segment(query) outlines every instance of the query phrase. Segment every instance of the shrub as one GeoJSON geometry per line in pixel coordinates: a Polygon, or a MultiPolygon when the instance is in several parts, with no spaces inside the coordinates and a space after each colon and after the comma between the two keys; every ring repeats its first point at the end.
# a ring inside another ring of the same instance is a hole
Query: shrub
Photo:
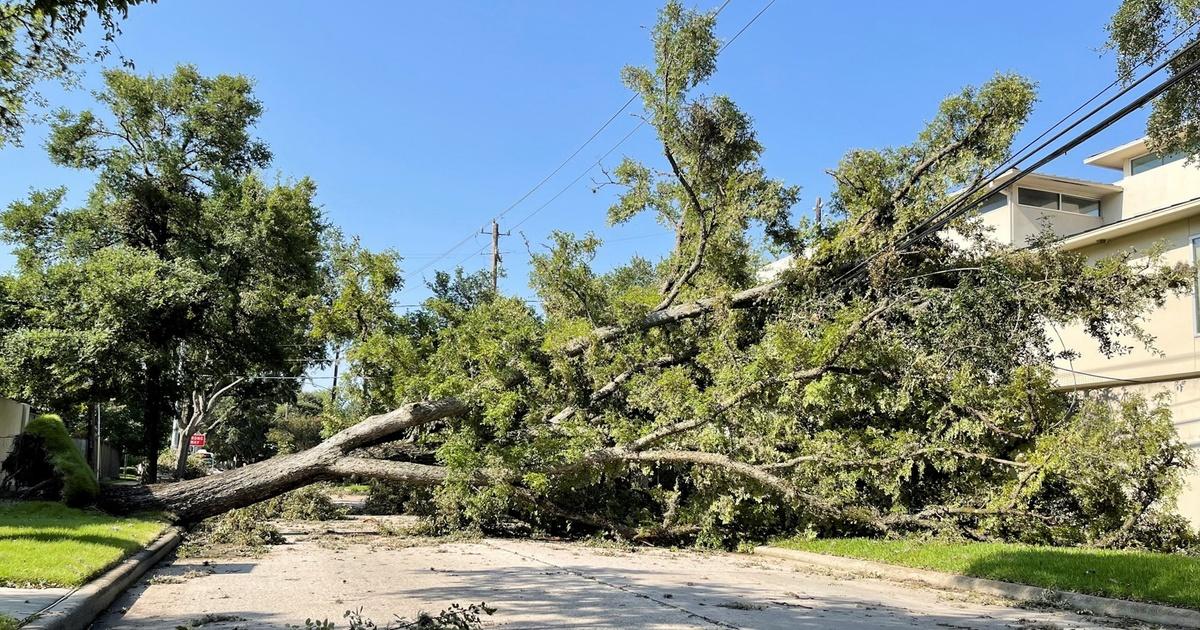
{"type": "Polygon", "coordinates": [[[50,460],[42,438],[36,435],[18,434],[14,440],[12,450],[0,468],[4,474],[0,480],[0,486],[7,495],[11,489],[13,496],[26,499],[58,500],[61,496],[62,482],[50,460]]]}
{"type": "Polygon", "coordinates": [[[61,418],[52,414],[43,414],[31,421],[20,436],[19,445],[4,463],[5,472],[15,476],[21,485],[33,485],[49,481],[47,487],[66,504],[73,507],[85,506],[94,502],[99,492],[99,485],[85,459],[73,442],[61,418]]]}

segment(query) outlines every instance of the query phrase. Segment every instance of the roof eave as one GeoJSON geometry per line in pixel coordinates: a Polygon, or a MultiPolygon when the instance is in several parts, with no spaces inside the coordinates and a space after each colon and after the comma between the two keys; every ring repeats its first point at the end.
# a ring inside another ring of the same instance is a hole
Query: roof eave
{"type": "Polygon", "coordinates": [[[1127,219],[1105,225],[1061,239],[1057,244],[1061,249],[1072,250],[1106,242],[1116,238],[1142,231],[1181,219],[1200,214],[1200,196],[1158,209],[1127,219]]]}
{"type": "Polygon", "coordinates": [[[1108,168],[1124,172],[1124,161],[1146,152],[1146,146],[1147,136],[1138,139],[1112,149],[1096,154],[1085,159],[1083,164],[1094,166],[1108,168]]]}

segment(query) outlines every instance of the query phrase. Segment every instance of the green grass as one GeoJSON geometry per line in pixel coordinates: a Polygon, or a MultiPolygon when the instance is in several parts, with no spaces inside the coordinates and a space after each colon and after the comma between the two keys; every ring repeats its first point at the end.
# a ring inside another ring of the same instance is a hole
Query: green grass
{"type": "Polygon", "coordinates": [[[0,613],[0,630],[16,630],[19,626],[19,621],[16,619],[2,613],[0,613]]]}
{"type": "Polygon", "coordinates": [[[817,540],[790,539],[772,542],[772,546],[877,561],[904,566],[1031,585],[1045,588],[1200,609],[1200,558],[1173,554],[1060,547],[1046,547],[998,543],[960,543],[923,540],[882,540],[850,538],[817,540]]]}
{"type": "Polygon", "coordinates": [[[98,511],[70,508],[56,502],[0,502],[0,586],[30,586],[43,587],[80,585],[128,555],[139,550],[155,539],[166,525],[153,517],[113,517],[98,511]]]}
{"type": "Polygon", "coordinates": [[[365,484],[344,484],[342,485],[335,485],[331,488],[335,493],[344,494],[369,494],[371,489],[369,485],[365,484]]]}

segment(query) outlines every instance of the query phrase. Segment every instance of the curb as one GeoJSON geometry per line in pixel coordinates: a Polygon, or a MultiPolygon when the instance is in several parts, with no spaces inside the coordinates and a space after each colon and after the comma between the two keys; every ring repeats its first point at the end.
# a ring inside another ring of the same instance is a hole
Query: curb
{"type": "Polygon", "coordinates": [[[182,529],[171,526],[157,539],[144,549],[125,559],[115,566],[87,583],[25,625],[19,626],[23,630],[84,630],[121,594],[176,547],[182,539],[182,529]]]}
{"type": "Polygon", "coordinates": [[[1094,614],[1178,627],[1200,628],[1200,611],[1155,604],[1144,603],[1049,589],[995,580],[963,576],[851,558],[764,546],[754,548],[754,555],[779,558],[841,571],[860,571],[895,580],[914,581],[937,587],[965,590],[1022,601],[1031,601],[1094,614]]]}

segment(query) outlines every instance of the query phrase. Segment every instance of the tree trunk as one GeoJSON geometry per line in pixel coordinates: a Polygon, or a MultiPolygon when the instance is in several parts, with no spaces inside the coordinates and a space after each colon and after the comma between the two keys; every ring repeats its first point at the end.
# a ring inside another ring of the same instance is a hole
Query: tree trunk
{"type": "Polygon", "coordinates": [[[437,466],[367,459],[350,456],[355,450],[377,445],[392,439],[402,430],[463,413],[467,407],[455,399],[447,398],[430,402],[409,404],[387,413],[371,417],[334,435],[314,448],[293,455],[281,456],[230,471],[176,483],[141,486],[106,486],[101,493],[101,507],[117,513],[129,513],[148,510],[164,512],[174,522],[193,522],[255,503],[321,480],[359,475],[405,483],[428,484],[445,480],[445,470],[437,466]]]}
{"type": "Polygon", "coordinates": [[[166,402],[162,386],[163,368],[155,362],[147,366],[145,380],[145,398],[143,412],[143,422],[142,451],[147,460],[143,483],[156,483],[158,474],[158,455],[160,435],[166,402]]]}
{"type": "Polygon", "coordinates": [[[190,449],[190,440],[194,430],[190,423],[181,427],[179,435],[179,442],[174,470],[175,481],[181,481],[185,479],[187,468],[187,461],[190,449]]]}

